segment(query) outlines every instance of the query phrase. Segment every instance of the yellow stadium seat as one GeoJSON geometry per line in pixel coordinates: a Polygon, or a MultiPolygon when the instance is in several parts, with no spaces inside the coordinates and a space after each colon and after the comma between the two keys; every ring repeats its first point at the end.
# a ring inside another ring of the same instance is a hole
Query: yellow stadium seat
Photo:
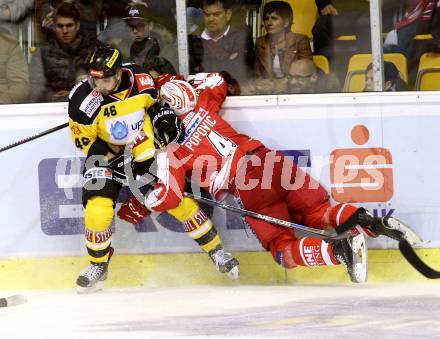
{"type": "MultiPolygon", "coordinates": [[[[343,89],[344,92],[360,92],[364,90],[365,84],[365,71],[367,67],[372,61],[372,54],[355,54],[350,58],[347,72],[343,89]]],[[[407,62],[406,58],[403,54],[397,53],[384,53],[384,61],[393,62],[396,66],[400,73],[403,80],[406,82],[408,81],[407,62]]]]}
{"type": "Polygon", "coordinates": [[[417,35],[412,39],[417,40],[428,40],[433,39],[432,34],[420,34],[418,35],[417,35]]]}
{"type": "MultiPolygon", "coordinates": [[[[285,2],[288,2],[292,8],[294,17],[292,31],[296,33],[306,34],[312,40],[312,29],[315,23],[318,16],[318,10],[316,6],[315,1],[309,0],[285,0],[285,2]]],[[[265,2],[270,2],[270,0],[265,2]]]]}
{"type": "Polygon", "coordinates": [[[440,90],[440,53],[424,53],[421,57],[419,63],[418,71],[416,81],[415,90],[420,90],[424,91],[433,90],[440,90]]]}
{"type": "Polygon", "coordinates": [[[337,36],[336,40],[341,41],[355,41],[357,40],[357,36],[355,35],[342,35],[338,37],[337,36]]]}
{"type": "Polygon", "coordinates": [[[313,55],[313,60],[314,64],[327,74],[329,74],[330,70],[329,63],[328,59],[325,56],[321,55],[313,55]]]}

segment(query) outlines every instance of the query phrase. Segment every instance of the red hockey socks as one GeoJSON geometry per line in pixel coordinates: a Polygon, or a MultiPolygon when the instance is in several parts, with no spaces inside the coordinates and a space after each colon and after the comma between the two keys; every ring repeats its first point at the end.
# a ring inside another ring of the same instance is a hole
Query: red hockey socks
{"type": "Polygon", "coordinates": [[[309,238],[294,239],[286,239],[278,241],[272,244],[271,249],[272,254],[277,263],[286,268],[293,268],[297,266],[330,266],[339,264],[338,260],[334,257],[331,247],[329,243],[319,238],[309,238]]]}

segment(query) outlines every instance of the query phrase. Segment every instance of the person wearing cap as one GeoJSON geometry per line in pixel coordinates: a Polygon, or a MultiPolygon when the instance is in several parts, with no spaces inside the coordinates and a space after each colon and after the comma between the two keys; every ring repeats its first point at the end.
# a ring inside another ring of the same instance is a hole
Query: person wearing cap
{"type": "MultiPolygon", "coordinates": [[[[394,63],[386,61],[384,61],[384,87],[383,91],[403,91],[408,90],[408,86],[401,77],[400,73],[394,63]]],[[[373,66],[371,62],[366,69],[366,78],[364,92],[370,91],[374,91],[373,66]]]]}
{"type": "Polygon", "coordinates": [[[158,75],[163,73],[176,74],[176,71],[171,63],[166,59],[160,56],[160,47],[157,39],[151,36],[151,33],[153,26],[152,18],[154,17],[154,13],[143,4],[133,4],[135,5],[128,6],[126,16],[123,18],[127,25],[131,36],[134,40],[131,46],[129,60],[147,69],[153,77],[157,77],[158,75]]]}

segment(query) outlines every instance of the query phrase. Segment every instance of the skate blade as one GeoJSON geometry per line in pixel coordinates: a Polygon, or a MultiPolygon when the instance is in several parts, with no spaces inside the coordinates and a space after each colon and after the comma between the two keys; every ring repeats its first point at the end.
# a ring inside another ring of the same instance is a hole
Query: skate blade
{"type": "Polygon", "coordinates": [[[103,281],[98,281],[98,282],[94,284],[95,285],[89,287],[85,287],[79,286],[77,284],[76,290],[78,294],[90,294],[95,293],[103,289],[104,288],[104,284],[103,281]]]}
{"type": "Polygon", "coordinates": [[[413,245],[422,244],[423,240],[418,234],[407,225],[395,218],[392,217],[388,217],[390,218],[384,219],[384,221],[389,228],[396,230],[402,233],[403,238],[410,244],[413,245]]]}
{"type": "Polygon", "coordinates": [[[230,271],[226,273],[230,280],[234,281],[239,279],[239,271],[238,266],[234,266],[236,267],[233,267],[230,271]]]}
{"type": "Polygon", "coordinates": [[[354,266],[355,277],[350,277],[352,282],[357,283],[366,283],[368,276],[368,254],[366,242],[364,234],[362,232],[356,236],[352,238],[352,243],[351,243],[353,251],[356,256],[356,261],[360,261],[354,266]]]}

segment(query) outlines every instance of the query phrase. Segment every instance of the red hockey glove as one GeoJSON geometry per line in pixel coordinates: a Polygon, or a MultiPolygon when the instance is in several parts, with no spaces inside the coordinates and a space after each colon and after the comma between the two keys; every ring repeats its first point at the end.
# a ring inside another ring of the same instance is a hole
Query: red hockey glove
{"type": "Polygon", "coordinates": [[[168,82],[172,80],[184,80],[184,77],[181,75],[175,75],[167,73],[160,75],[154,79],[157,91],[158,90],[160,90],[161,86],[168,82]]]}
{"type": "Polygon", "coordinates": [[[133,196],[122,204],[117,214],[119,218],[135,225],[139,223],[142,219],[148,216],[150,212],[143,204],[136,199],[137,198],[133,196]]]}

